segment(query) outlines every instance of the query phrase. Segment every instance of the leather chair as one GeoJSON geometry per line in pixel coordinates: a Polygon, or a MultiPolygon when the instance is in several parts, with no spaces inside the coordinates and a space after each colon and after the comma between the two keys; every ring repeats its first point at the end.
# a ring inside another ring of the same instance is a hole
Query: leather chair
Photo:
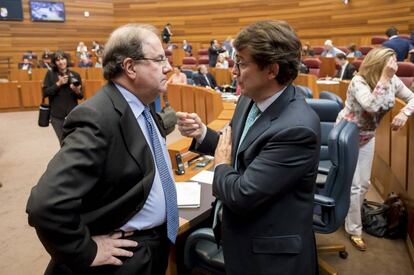
{"type": "Polygon", "coordinates": [[[349,49],[345,46],[337,46],[337,48],[345,53],[346,56],[349,52],[349,49]]]}
{"type": "MultiPolygon", "coordinates": [[[[342,224],[348,211],[350,200],[350,190],[353,176],[357,161],[359,146],[358,129],[356,125],[347,121],[343,120],[330,132],[328,141],[331,158],[333,164],[330,169],[325,187],[319,194],[315,194],[316,213],[314,215],[314,230],[319,233],[327,234],[336,231],[342,224]]],[[[203,275],[207,272],[210,274],[225,274],[225,266],[222,248],[216,245],[213,232],[211,228],[202,228],[195,231],[189,235],[186,241],[184,249],[184,263],[186,267],[192,270],[201,270],[203,275]]],[[[328,251],[340,251],[342,257],[346,258],[347,254],[344,246],[330,246],[328,251]]],[[[318,260],[320,268],[329,272],[335,270],[320,258],[318,260]]],[[[324,252],[326,248],[322,246],[318,246],[318,252],[324,252]]]]}
{"type": "MultiPolygon", "coordinates": [[[[327,99],[306,99],[307,102],[317,114],[319,117],[321,125],[321,137],[320,158],[318,170],[319,174],[327,175],[332,165],[329,154],[328,145],[328,137],[331,131],[334,127],[338,113],[341,111],[342,107],[338,102],[333,100],[327,99]]],[[[322,185],[324,182],[317,182],[322,185]]]]}
{"type": "Polygon", "coordinates": [[[312,90],[308,87],[300,85],[296,85],[296,86],[300,92],[302,92],[305,97],[308,98],[313,98],[313,94],[312,90]]]}
{"type": "Polygon", "coordinates": [[[202,48],[204,49],[199,49],[197,53],[198,53],[198,56],[208,56],[208,49],[202,48]]]}
{"type": "Polygon", "coordinates": [[[199,65],[203,64],[204,65],[209,66],[209,57],[207,56],[199,56],[198,63],[199,65]]]}
{"type": "Polygon", "coordinates": [[[365,56],[374,48],[371,46],[360,46],[359,49],[363,55],[364,56],[365,56]]]}
{"type": "Polygon", "coordinates": [[[374,45],[379,45],[388,40],[389,39],[385,36],[373,36],[371,39],[371,44],[374,45]]]}
{"type": "Polygon", "coordinates": [[[315,46],[311,49],[315,52],[313,53],[318,56],[322,54],[321,53],[326,49],[322,46],[315,46]]]}
{"type": "MultiPolygon", "coordinates": [[[[350,191],[359,153],[359,131],[357,125],[342,119],[330,132],[328,140],[329,154],[332,165],[330,169],[323,189],[319,190],[318,194],[315,194],[315,206],[313,224],[314,231],[317,233],[328,234],[336,231],[343,223],[348,212],[350,201],[350,191]]],[[[321,253],[326,252],[338,252],[341,258],[346,259],[348,255],[344,245],[340,244],[336,245],[324,245],[317,244],[318,256],[318,261],[320,269],[329,274],[337,274],[336,270],[320,257],[321,253]]]]}
{"type": "Polygon", "coordinates": [[[181,68],[184,69],[195,70],[197,65],[197,61],[196,61],[195,57],[184,57],[182,61],[182,65],[181,68]]]}
{"type": "Polygon", "coordinates": [[[363,60],[358,59],[355,60],[351,62],[351,63],[355,68],[358,72],[360,65],[361,67],[362,61],[363,60]]]}
{"type": "Polygon", "coordinates": [[[335,101],[340,107],[341,109],[345,106],[344,105],[342,98],[336,94],[332,92],[326,91],[321,91],[319,95],[319,98],[322,99],[326,99],[335,101]]]}
{"type": "Polygon", "coordinates": [[[307,58],[303,60],[303,63],[307,66],[309,70],[309,74],[312,74],[318,77],[319,77],[320,68],[321,64],[321,62],[319,59],[315,58],[307,58]]]}
{"type": "Polygon", "coordinates": [[[409,88],[413,85],[414,79],[414,64],[410,62],[398,62],[398,69],[396,73],[396,74],[407,87],[409,88]]]}

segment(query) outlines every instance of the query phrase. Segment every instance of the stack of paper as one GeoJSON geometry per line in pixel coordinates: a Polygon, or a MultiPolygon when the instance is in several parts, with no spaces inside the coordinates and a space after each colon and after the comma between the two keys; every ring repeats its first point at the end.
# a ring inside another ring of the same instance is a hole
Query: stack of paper
{"type": "Polygon", "coordinates": [[[213,182],[214,177],[214,173],[215,172],[211,171],[204,170],[192,177],[190,180],[203,183],[212,184],[213,182]]]}
{"type": "Polygon", "coordinates": [[[201,191],[201,187],[199,183],[197,182],[177,182],[176,184],[177,196],[178,207],[181,208],[193,208],[200,207],[201,191]]]}

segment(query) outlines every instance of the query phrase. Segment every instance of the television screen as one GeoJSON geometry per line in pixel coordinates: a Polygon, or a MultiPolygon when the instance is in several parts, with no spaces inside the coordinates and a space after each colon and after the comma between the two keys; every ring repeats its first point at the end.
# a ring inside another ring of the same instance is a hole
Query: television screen
{"type": "Polygon", "coordinates": [[[12,0],[0,0],[0,20],[12,20],[21,21],[23,20],[23,16],[22,1],[12,0]]]}
{"type": "Polygon", "coordinates": [[[32,21],[51,21],[64,22],[65,20],[65,10],[64,3],[62,2],[57,2],[37,1],[30,1],[30,10],[32,21]]]}

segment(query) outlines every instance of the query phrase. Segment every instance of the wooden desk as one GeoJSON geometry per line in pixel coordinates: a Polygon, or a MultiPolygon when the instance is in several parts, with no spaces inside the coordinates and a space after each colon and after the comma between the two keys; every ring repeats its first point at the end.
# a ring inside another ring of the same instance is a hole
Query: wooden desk
{"type": "Polygon", "coordinates": [[[236,104],[236,102],[232,102],[226,101],[227,102],[223,102],[223,109],[226,110],[235,110],[236,104]]]}
{"type": "Polygon", "coordinates": [[[40,104],[42,100],[42,82],[43,81],[40,80],[36,81],[23,81],[19,82],[22,102],[22,106],[25,107],[38,107],[40,104]]]}
{"type": "Polygon", "coordinates": [[[0,109],[4,108],[5,109],[12,108],[16,108],[20,107],[20,97],[18,89],[18,83],[16,82],[10,82],[6,83],[0,83],[0,109]]]}
{"type": "Polygon", "coordinates": [[[334,57],[319,57],[319,58],[321,61],[322,62],[320,68],[319,77],[325,77],[327,76],[334,77],[336,72],[336,61],[334,57]]]}
{"type": "Polygon", "coordinates": [[[231,70],[229,69],[211,68],[211,72],[214,76],[216,80],[218,86],[229,85],[230,85],[232,81],[232,77],[231,70]]]}
{"type": "Polygon", "coordinates": [[[185,53],[183,49],[181,48],[174,48],[176,49],[172,49],[172,53],[173,65],[176,66],[180,66],[182,65],[182,61],[185,56],[185,53]]]}
{"type": "Polygon", "coordinates": [[[317,78],[315,75],[309,74],[299,74],[295,80],[294,79],[294,84],[297,85],[301,85],[307,87],[311,89],[313,94],[313,98],[319,98],[319,91],[317,83],[317,78]]]}
{"type": "Polygon", "coordinates": [[[232,119],[234,112],[234,110],[223,110],[220,114],[217,119],[222,120],[226,120],[228,121],[232,119]]]}

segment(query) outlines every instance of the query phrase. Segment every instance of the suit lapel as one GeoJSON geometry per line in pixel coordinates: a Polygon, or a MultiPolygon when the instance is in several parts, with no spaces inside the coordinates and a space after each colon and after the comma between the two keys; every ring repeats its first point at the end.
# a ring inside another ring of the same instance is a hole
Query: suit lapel
{"type": "Polygon", "coordinates": [[[232,144],[237,145],[237,146],[233,146],[232,159],[235,160],[238,145],[241,137],[244,126],[250,107],[253,103],[251,99],[246,97],[242,97],[239,102],[237,106],[237,109],[232,119],[232,132],[233,130],[232,144]]]}
{"type": "Polygon", "coordinates": [[[129,152],[136,162],[139,167],[144,171],[146,170],[142,166],[143,160],[149,160],[153,167],[152,157],[144,157],[147,156],[152,156],[152,154],[147,143],[144,135],[140,128],[136,119],[133,113],[128,104],[122,95],[118,90],[113,83],[109,82],[104,88],[104,92],[111,98],[115,108],[121,115],[120,119],[121,131],[123,136],[129,152]],[[135,124],[138,127],[130,127],[135,124]]]}
{"type": "MultiPolygon", "coordinates": [[[[281,95],[264,111],[254,123],[249,130],[246,135],[242,143],[239,147],[238,154],[239,154],[248,148],[251,143],[255,140],[265,131],[270,127],[272,121],[278,118],[285,108],[291,101],[295,100],[295,88],[290,84],[281,95]]],[[[248,107],[244,112],[245,115],[239,130],[240,131],[240,135],[243,130],[245,119],[247,115],[248,107]]],[[[241,139],[239,135],[237,142],[241,139]]]]}

